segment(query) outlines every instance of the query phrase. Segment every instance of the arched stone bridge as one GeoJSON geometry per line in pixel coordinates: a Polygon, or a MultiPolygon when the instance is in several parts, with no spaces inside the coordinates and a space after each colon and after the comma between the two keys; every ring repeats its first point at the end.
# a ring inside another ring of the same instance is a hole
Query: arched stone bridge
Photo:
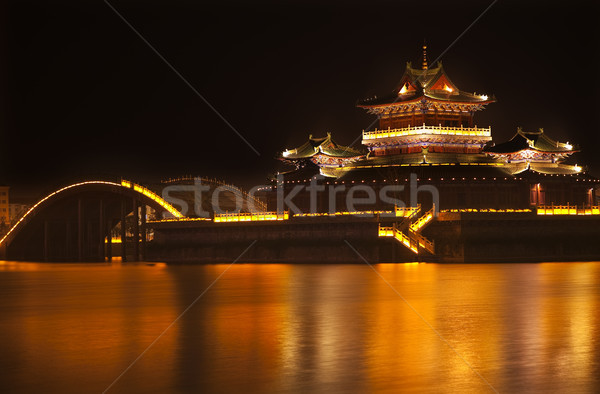
{"type": "Polygon", "coordinates": [[[104,261],[112,259],[113,249],[111,231],[119,223],[126,223],[125,218],[133,213],[133,229],[127,229],[125,225],[120,226],[121,238],[120,253],[124,261],[129,257],[134,260],[143,259],[145,255],[146,243],[146,210],[148,206],[161,214],[165,211],[176,217],[181,217],[180,213],[171,205],[148,189],[127,181],[119,183],[103,181],[89,181],[70,185],[51,193],[30,208],[0,241],[0,258],[11,260],[38,261],[104,261]]]}

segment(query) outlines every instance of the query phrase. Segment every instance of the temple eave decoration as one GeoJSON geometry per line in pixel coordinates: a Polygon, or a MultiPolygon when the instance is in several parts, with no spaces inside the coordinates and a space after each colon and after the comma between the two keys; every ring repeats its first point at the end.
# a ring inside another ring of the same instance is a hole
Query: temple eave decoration
{"type": "Polygon", "coordinates": [[[490,156],[504,161],[508,163],[515,162],[541,162],[556,163],[564,160],[579,149],[569,143],[563,143],[553,140],[545,134],[543,129],[533,132],[527,132],[518,127],[517,133],[509,141],[493,146],[485,147],[483,152],[490,156]]]}
{"type": "Polygon", "coordinates": [[[447,112],[459,112],[470,113],[480,111],[486,108],[485,106],[494,101],[489,101],[478,103],[445,102],[441,102],[434,100],[420,99],[413,102],[392,102],[387,104],[371,106],[359,105],[357,106],[367,109],[368,113],[376,115],[382,115],[386,116],[407,113],[428,111],[447,112]]]}
{"type": "Polygon", "coordinates": [[[508,174],[515,175],[521,174],[527,171],[547,175],[576,175],[584,172],[582,167],[577,165],[571,165],[559,163],[539,162],[519,162],[505,163],[502,167],[508,174]]]}
{"type": "Polygon", "coordinates": [[[528,149],[522,150],[522,151],[504,154],[492,153],[488,153],[489,156],[508,162],[534,161],[549,162],[558,162],[562,161],[568,157],[571,153],[564,153],[542,152],[534,150],[528,149]]]}
{"type": "Polygon", "coordinates": [[[321,166],[326,166],[341,167],[357,161],[365,158],[367,155],[361,155],[349,157],[341,157],[331,156],[323,154],[317,154],[312,157],[311,160],[314,164],[321,166]]]}

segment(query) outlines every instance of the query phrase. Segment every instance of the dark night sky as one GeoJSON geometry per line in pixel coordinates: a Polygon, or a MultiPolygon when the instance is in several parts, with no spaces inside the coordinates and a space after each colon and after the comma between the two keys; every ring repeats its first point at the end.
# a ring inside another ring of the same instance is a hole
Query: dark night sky
{"type": "MultiPolygon", "coordinates": [[[[261,154],[257,156],[102,1],[65,1],[47,2],[19,0],[0,4],[0,183],[10,184],[16,194],[40,193],[79,179],[127,177],[143,182],[184,174],[214,176],[243,184],[260,183],[276,168],[275,152],[302,144],[309,134],[331,132],[340,144],[350,144],[373,118],[354,106],[357,99],[388,92],[395,87],[408,60],[418,65],[422,40],[427,38],[430,60],[438,56],[492,1],[398,2],[263,2],[237,3],[228,1],[205,4],[189,1],[110,1],[180,73],[242,133],[261,154]]],[[[554,138],[578,144],[585,150],[575,159],[600,174],[598,104],[599,86],[595,53],[599,47],[598,26],[592,2],[529,2],[499,0],[443,57],[444,66],[451,79],[463,90],[496,95],[498,101],[476,116],[478,126],[491,126],[496,143],[511,137],[519,126],[533,130],[542,127],[554,138]]]]}

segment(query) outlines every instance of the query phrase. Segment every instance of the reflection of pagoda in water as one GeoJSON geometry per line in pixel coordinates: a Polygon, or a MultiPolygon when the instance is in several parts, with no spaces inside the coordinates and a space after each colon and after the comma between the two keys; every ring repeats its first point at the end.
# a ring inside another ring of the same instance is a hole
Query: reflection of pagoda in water
{"type": "MultiPolygon", "coordinates": [[[[546,135],[542,129],[532,132],[519,129],[511,140],[497,145],[492,144],[491,128],[480,128],[474,122],[474,114],[495,101],[494,97],[461,91],[450,79],[440,63],[429,68],[424,51],[423,69],[413,68],[409,62],[400,82],[390,94],[359,101],[357,105],[378,117],[379,127],[372,131],[363,131],[361,150],[339,145],[333,141],[330,134],[323,138],[311,138],[299,148],[284,151],[279,158],[286,163],[295,166],[294,170],[281,174],[280,181],[286,191],[299,184],[308,184],[316,175],[322,185],[346,185],[367,184],[376,191],[387,185],[394,184],[405,185],[405,189],[395,196],[409,204],[409,186],[410,174],[416,174],[420,185],[434,185],[440,192],[440,209],[520,209],[543,205],[570,205],[589,206],[595,203],[594,187],[598,182],[584,172],[581,167],[562,162],[578,149],[568,143],[557,142],[546,135]]],[[[318,195],[318,210],[329,209],[331,198],[337,202],[336,209],[343,209],[345,199],[343,192],[330,197],[331,190],[326,190],[318,195]]],[[[295,201],[300,209],[307,209],[308,198],[300,193],[295,201]]],[[[388,208],[379,201],[369,207],[388,208]]],[[[426,199],[419,197],[420,203],[429,204],[426,199]]],[[[274,208],[274,196],[269,205],[274,208]]]]}

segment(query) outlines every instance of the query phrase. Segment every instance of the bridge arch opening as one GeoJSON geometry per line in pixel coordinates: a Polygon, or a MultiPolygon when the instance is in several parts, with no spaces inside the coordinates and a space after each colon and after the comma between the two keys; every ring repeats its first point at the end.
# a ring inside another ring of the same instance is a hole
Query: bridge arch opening
{"type": "Polygon", "coordinates": [[[38,261],[104,261],[112,259],[114,252],[119,253],[124,261],[128,259],[137,260],[145,256],[146,240],[146,218],[149,208],[162,215],[164,211],[168,215],[178,218],[183,216],[173,206],[147,188],[123,179],[120,183],[104,181],[89,181],[72,184],[51,193],[39,201],[26,212],[0,241],[0,257],[11,260],[38,261]],[[127,237],[126,226],[121,226],[121,245],[113,245],[111,234],[114,227],[130,215],[134,215],[132,236],[127,237]]]}

